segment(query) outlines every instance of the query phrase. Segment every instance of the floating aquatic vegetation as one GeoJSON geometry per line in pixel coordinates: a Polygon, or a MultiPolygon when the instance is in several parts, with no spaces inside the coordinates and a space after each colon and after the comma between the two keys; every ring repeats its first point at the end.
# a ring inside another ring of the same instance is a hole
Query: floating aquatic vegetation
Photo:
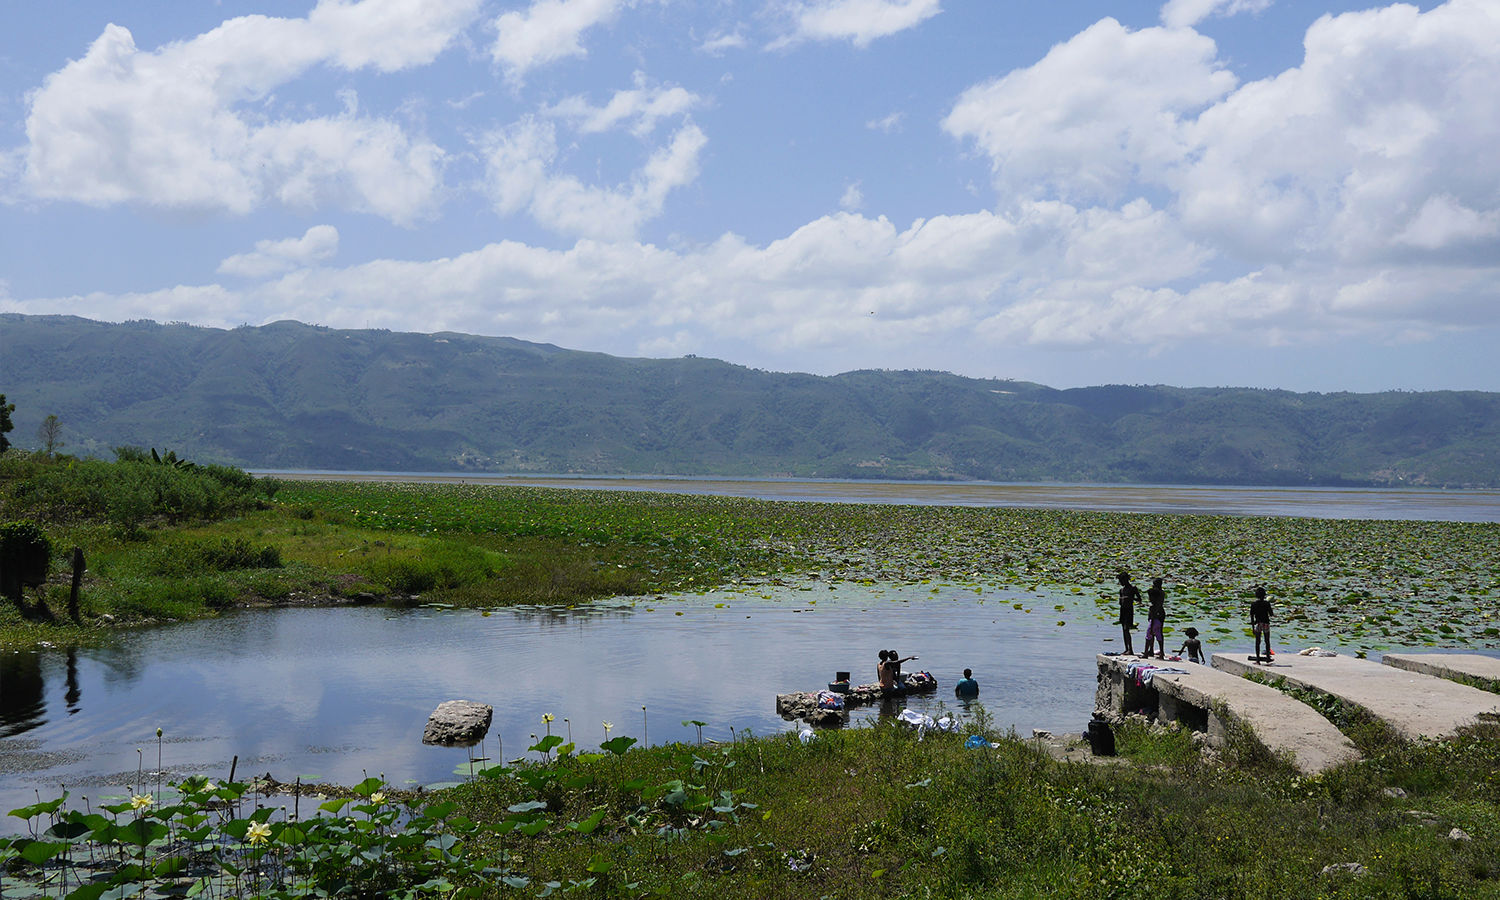
{"type": "Polygon", "coordinates": [[[984,590],[1021,590],[1080,602],[1071,615],[1107,615],[1114,601],[1114,575],[1124,567],[1141,579],[1163,577],[1168,594],[1168,626],[1191,621],[1224,623],[1214,631],[1228,635],[1246,620],[1252,587],[1263,583],[1275,602],[1276,624],[1290,635],[1377,649],[1394,644],[1497,645],[1496,609],[1500,596],[1500,524],[1129,513],[1057,510],[810,503],[724,497],[478,485],[300,483],[287,485],[278,500],[317,507],[361,526],[414,533],[555,537],[606,548],[629,547],[649,558],[657,590],[697,590],[734,581],[752,595],[762,585],[809,572],[832,587],[841,581],[859,585],[956,583],[984,590]]]}

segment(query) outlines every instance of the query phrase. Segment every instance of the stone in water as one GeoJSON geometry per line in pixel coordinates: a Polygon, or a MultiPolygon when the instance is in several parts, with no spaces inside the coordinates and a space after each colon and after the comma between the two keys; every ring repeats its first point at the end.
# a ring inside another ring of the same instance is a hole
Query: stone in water
{"type": "Polygon", "coordinates": [[[423,743],[447,746],[471,746],[480,742],[487,735],[492,719],[492,707],[486,704],[465,700],[451,700],[440,703],[429,718],[423,736],[423,743]]]}

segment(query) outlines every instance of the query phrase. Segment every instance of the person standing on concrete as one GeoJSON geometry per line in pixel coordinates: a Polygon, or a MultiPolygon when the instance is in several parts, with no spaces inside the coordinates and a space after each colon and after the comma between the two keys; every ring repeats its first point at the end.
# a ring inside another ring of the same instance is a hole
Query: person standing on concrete
{"type": "Polygon", "coordinates": [[[1165,593],[1162,587],[1163,578],[1153,578],[1152,586],[1146,591],[1149,604],[1145,651],[1142,656],[1151,657],[1153,642],[1157,648],[1156,658],[1165,659],[1164,643],[1165,593]]]}
{"type": "Polygon", "coordinates": [[[1134,653],[1133,649],[1131,631],[1137,626],[1134,620],[1134,605],[1141,597],[1139,589],[1131,583],[1129,572],[1120,571],[1116,577],[1120,585],[1119,593],[1120,615],[1118,622],[1122,627],[1123,645],[1123,653],[1127,655],[1134,653]]]}
{"type": "Polygon", "coordinates": [[[1272,657],[1270,625],[1272,609],[1272,604],[1267,598],[1267,593],[1261,585],[1255,588],[1255,599],[1250,606],[1250,621],[1255,640],[1255,652],[1254,661],[1269,663],[1273,661],[1272,657]],[[1264,639],[1265,650],[1263,655],[1261,649],[1262,639],[1264,639]]]}
{"type": "Polygon", "coordinates": [[[967,668],[963,672],[964,678],[955,683],[955,696],[959,699],[976,699],[979,694],[979,686],[977,682],[972,676],[972,670],[967,668]]]}

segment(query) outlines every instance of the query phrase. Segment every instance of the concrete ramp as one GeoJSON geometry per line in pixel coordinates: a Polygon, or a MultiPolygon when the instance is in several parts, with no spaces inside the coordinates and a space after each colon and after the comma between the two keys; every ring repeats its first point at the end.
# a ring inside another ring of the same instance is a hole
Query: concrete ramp
{"type": "Polygon", "coordinates": [[[1489,691],[1500,692],[1500,658],[1465,653],[1424,653],[1418,654],[1386,653],[1381,660],[1385,665],[1455,681],[1465,682],[1489,691]]]}
{"type": "Polygon", "coordinates": [[[1269,678],[1282,677],[1290,685],[1322,692],[1364,709],[1385,722],[1406,739],[1452,737],[1462,727],[1476,723],[1482,714],[1500,715],[1500,695],[1435,677],[1349,656],[1317,657],[1285,653],[1276,655],[1274,663],[1268,665],[1251,662],[1246,655],[1221,653],[1212,656],[1213,667],[1239,676],[1253,671],[1269,678]]]}
{"type": "Polygon", "coordinates": [[[1164,722],[1176,721],[1208,734],[1210,746],[1223,747],[1228,723],[1220,719],[1220,712],[1246,726],[1271,751],[1288,756],[1298,770],[1310,776],[1361,757],[1348,738],[1316,711],[1279,690],[1212,668],[1183,662],[1151,661],[1154,665],[1185,669],[1186,674],[1154,672],[1144,685],[1129,669],[1139,662],[1133,657],[1099,655],[1099,681],[1095,707],[1120,713],[1147,712],[1164,722]]]}

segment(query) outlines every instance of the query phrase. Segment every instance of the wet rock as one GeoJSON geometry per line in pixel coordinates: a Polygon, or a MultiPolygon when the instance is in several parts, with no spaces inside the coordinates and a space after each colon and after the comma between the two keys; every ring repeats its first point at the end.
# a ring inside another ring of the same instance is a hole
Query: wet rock
{"type": "Polygon", "coordinates": [[[480,742],[488,732],[492,719],[492,706],[466,700],[451,700],[440,703],[429,718],[423,736],[423,743],[447,746],[471,746],[480,742]]]}
{"type": "Polygon", "coordinates": [[[834,728],[841,727],[845,721],[842,713],[834,710],[818,709],[803,716],[801,720],[817,728],[834,728]]]}

